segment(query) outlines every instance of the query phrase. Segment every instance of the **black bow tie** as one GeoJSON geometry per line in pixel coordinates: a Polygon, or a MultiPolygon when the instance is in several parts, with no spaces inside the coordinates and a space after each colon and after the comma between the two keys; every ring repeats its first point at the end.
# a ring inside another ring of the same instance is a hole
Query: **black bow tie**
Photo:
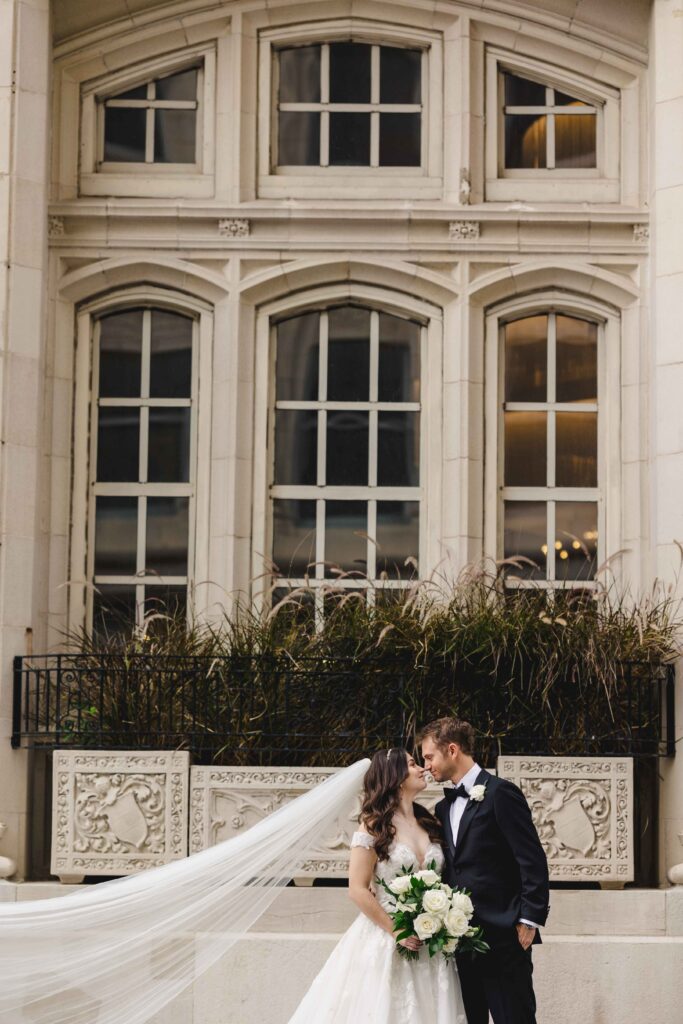
{"type": "Polygon", "coordinates": [[[458,797],[462,797],[469,800],[469,793],[462,783],[459,786],[444,788],[444,794],[447,801],[451,804],[455,802],[458,797]]]}

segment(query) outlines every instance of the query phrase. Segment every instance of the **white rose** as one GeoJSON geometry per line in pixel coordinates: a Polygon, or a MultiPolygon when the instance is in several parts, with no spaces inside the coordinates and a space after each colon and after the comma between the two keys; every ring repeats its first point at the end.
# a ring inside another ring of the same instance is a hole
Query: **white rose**
{"type": "Polygon", "coordinates": [[[458,941],[456,938],[449,938],[444,944],[441,951],[445,954],[451,954],[457,951],[458,941]]]}
{"type": "Polygon", "coordinates": [[[431,914],[444,915],[449,908],[449,900],[447,894],[439,889],[426,891],[423,898],[423,905],[425,910],[431,914]]]}
{"type": "Polygon", "coordinates": [[[424,941],[430,939],[441,927],[442,921],[436,916],[426,912],[417,916],[414,921],[414,929],[419,939],[424,941]]]}
{"type": "Polygon", "coordinates": [[[462,910],[453,908],[445,915],[444,921],[447,931],[450,936],[460,937],[467,932],[469,925],[468,919],[462,910]]]}
{"type": "Polygon", "coordinates": [[[411,887],[411,876],[407,875],[403,875],[395,878],[395,879],[388,883],[390,890],[397,895],[402,895],[408,892],[411,887]]]}
{"type": "Polygon", "coordinates": [[[471,790],[469,795],[471,800],[476,802],[480,802],[484,799],[486,790],[486,786],[481,784],[473,786],[471,790]]]}
{"type": "Polygon", "coordinates": [[[451,906],[455,909],[461,910],[466,916],[468,920],[473,916],[474,908],[470,897],[463,893],[456,893],[452,895],[451,902],[451,906]]]}
{"type": "Polygon", "coordinates": [[[451,886],[446,883],[441,883],[440,889],[446,893],[449,898],[450,898],[453,892],[451,886]]]}
{"type": "Polygon", "coordinates": [[[416,872],[415,877],[422,880],[427,885],[434,885],[440,882],[440,877],[434,870],[427,869],[416,872]]]}

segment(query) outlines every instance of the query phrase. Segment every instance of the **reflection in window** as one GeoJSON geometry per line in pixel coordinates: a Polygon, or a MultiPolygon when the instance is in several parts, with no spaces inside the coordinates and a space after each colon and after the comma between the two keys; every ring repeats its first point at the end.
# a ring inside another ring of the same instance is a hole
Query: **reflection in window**
{"type": "MultiPolygon", "coordinates": [[[[278,576],[295,587],[306,583],[315,589],[336,582],[342,587],[363,587],[372,579],[378,587],[399,586],[416,574],[419,551],[420,505],[420,325],[409,320],[350,304],[284,319],[274,327],[275,355],[274,478],[272,490],[272,559],[278,576]]],[[[324,598],[321,590],[317,599],[322,611],[324,598]]]]}
{"type": "Polygon", "coordinates": [[[507,567],[507,578],[571,582],[593,580],[597,563],[599,480],[598,451],[598,381],[597,324],[561,313],[550,313],[521,318],[506,324],[503,331],[503,557],[517,561],[507,567]]]}
{"type": "Polygon", "coordinates": [[[190,68],[146,83],[102,100],[103,118],[103,161],[107,163],[194,164],[197,159],[197,124],[199,68],[190,68]]]}
{"type": "Polygon", "coordinates": [[[352,42],[339,42],[280,49],[276,55],[278,90],[277,155],[275,162],[278,166],[419,167],[422,162],[422,51],[352,42]]]}
{"type": "Polygon", "coordinates": [[[503,73],[504,109],[504,165],[506,169],[560,169],[593,168],[597,167],[597,104],[569,95],[549,86],[509,73],[503,73]]]}
{"type": "Polygon", "coordinates": [[[96,364],[99,386],[95,440],[93,581],[94,585],[94,631],[115,631],[142,622],[144,616],[156,611],[179,612],[185,609],[189,560],[193,323],[189,317],[164,309],[129,309],[101,316],[97,324],[96,364]]]}

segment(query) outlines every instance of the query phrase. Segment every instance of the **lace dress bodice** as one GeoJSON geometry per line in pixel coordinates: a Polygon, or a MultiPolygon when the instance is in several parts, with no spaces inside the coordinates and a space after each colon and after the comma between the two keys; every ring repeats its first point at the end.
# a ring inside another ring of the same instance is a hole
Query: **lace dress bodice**
{"type": "MultiPolygon", "coordinates": [[[[444,856],[441,847],[435,843],[430,843],[427,848],[424,860],[421,864],[418,855],[405,843],[394,841],[389,848],[389,857],[385,860],[377,862],[375,869],[374,876],[382,881],[388,883],[408,869],[415,872],[424,869],[434,861],[436,871],[441,874],[444,862],[444,856]]],[[[395,902],[382,886],[373,881],[372,889],[376,897],[385,910],[390,911],[396,908],[395,902]]],[[[358,831],[353,834],[350,847],[361,846],[368,849],[373,849],[375,842],[374,838],[367,833],[358,831]]]]}

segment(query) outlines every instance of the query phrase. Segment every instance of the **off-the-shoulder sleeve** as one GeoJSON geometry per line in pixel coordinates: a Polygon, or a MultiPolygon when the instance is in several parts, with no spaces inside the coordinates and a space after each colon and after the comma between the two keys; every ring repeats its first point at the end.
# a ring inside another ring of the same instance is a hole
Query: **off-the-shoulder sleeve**
{"type": "Polygon", "coordinates": [[[375,838],[367,833],[362,831],[357,831],[353,833],[350,845],[351,848],[358,847],[362,847],[366,849],[372,849],[375,844],[375,838]]]}

